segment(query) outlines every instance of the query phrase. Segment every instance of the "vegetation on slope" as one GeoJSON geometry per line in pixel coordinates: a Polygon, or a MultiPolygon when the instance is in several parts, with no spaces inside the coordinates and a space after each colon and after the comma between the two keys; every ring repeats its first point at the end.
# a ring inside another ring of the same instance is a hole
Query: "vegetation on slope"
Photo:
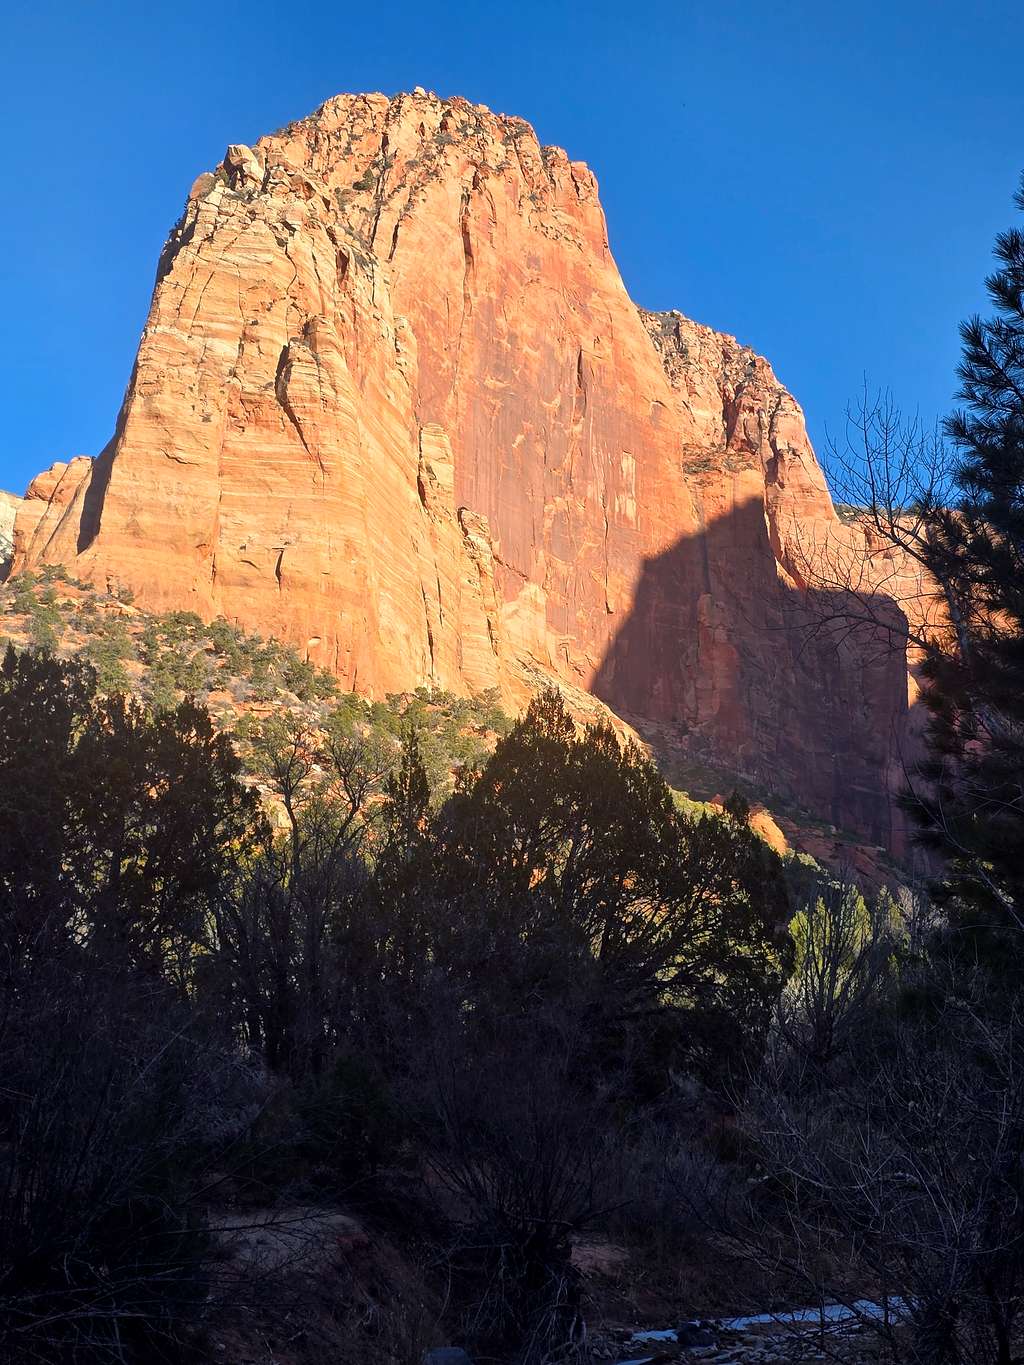
{"type": "Polygon", "coordinates": [[[404,732],[415,729],[432,786],[439,795],[450,789],[459,770],[478,767],[511,723],[494,692],[466,699],[440,690],[391,695],[379,702],[341,691],[333,675],[306,662],[289,645],[246,632],[221,617],[207,624],[192,612],[157,614],[142,611],[124,595],[99,591],[74,579],[62,566],[50,566],[38,574],[24,573],[0,586],[0,641],[66,658],[83,658],[94,668],[101,693],[127,692],[158,711],[171,709],[188,697],[208,708],[217,727],[235,735],[243,758],[261,773],[261,732],[281,733],[282,727],[311,734],[359,731],[394,754],[404,732]]]}

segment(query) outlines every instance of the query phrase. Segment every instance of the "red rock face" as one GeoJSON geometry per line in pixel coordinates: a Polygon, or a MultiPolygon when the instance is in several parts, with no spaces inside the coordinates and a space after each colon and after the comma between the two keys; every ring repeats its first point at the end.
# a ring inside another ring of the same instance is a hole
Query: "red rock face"
{"type": "Polygon", "coordinates": [[[130,585],[141,605],[223,615],[292,641],[355,688],[375,694],[427,684],[462,691],[498,686],[513,704],[545,676],[595,694],[638,724],[666,726],[679,750],[739,773],[881,840],[891,837],[884,790],[908,700],[904,662],[805,639],[799,553],[810,527],[837,523],[797,405],[764,362],[734,341],[676,315],[646,315],[630,301],[611,256],[593,174],[556,148],[542,148],[525,122],[422,93],[333,98],[309,118],[227,155],[215,174],[200,177],[162,255],[150,314],[113,440],[94,463],[75,461],[35,480],[16,528],[16,567],[64,561],[78,575],[130,585]]]}

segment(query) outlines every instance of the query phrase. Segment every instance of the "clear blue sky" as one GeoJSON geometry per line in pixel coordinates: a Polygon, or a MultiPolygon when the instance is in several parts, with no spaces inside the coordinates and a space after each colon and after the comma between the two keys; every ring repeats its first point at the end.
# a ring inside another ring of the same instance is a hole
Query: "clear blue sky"
{"type": "Polygon", "coordinates": [[[32,474],[55,459],[99,451],[110,435],[148,305],[158,253],[197,172],[215,165],[229,142],[249,142],[341,91],[396,91],[420,85],[528,118],[544,142],[557,143],[597,171],[616,257],[633,298],[649,308],[673,308],[734,334],[766,355],[806,408],[815,441],[838,423],[864,372],[930,421],[950,407],[959,318],[981,305],[993,234],[1014,220],[1011,195],[1024,162],[1024,4],[1010,0],[752,0],[647,0],[631,4],[525,0],[515,4],[318,0],[137,4],[9,0],[4,22],[0,113],[5,134],[0,184],[0,346],[5,409],[0,440],[0,485],[20,492],[32,474]]]}

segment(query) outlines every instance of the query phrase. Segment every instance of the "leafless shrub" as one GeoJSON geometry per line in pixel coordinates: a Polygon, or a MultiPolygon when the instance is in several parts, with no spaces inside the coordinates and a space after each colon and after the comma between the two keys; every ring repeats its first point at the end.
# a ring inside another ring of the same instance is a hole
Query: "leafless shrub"
{"type": "Polygon", "coordinates": [[[430,1182],[451,1229],[446,1258],[468,1338],[483,1348],[510,1351],[516,1359],[532,1362],[562,1360],[580,1355],[585,1341],[581,1278],[571,1259],[572,1238],[599,1217],[608,1188],[609,1098],[589,1072],[590,1047],[578,1014],[546,1005],[497,1021],[477,1021],[466,1027],[438,1009],[426,1046],[427,1072],[413,1091],[430,1182]]]}
{"type": "Polygon", "coordinates": [[[727,1226],[749,1255],[801,1279],[810,1301],[855,1304],[865,1326],[884,1338],[896,1359],[938,1365],[1011,1365],[1017,1357],[1020,1312],[1024,1291],[1024,1072],[1021,1068],[1021,1020],[1015,1015],[997,1024],[965,998],[951,996],[941,1003],[931,1000],[920,1016],[883,1028],[841,1086],[819,1091],[809,1103],[774,1057],[746,1099],[741,1122],[762,1175],[734,1201],[727,1226]],[[888,1307],[884,1313],[863,1312],[865,1296],[888,1307]]]}
{"type": "Polygon", "coordinates": [[[607,1161],[615,1174],[614,1186],[609,1190],[610,1214],[607,1223],[610,1233],[644,1255],[649,1262],[668,1268],[686,1252],[705,1247],[712,1213],[723,1201],[728,1177],[723,1164],[707,1140],[708,1114],[700,1111],[683,1121],[678,1114],[659,1116],[642,1115],[632,1131],[614,1142],[607,1161]]]}
{"type": "Polygon", "coordinates": [[[954,458],[938,429],[928,430],[915,418],[905,418],[888,393],[871,394],[866,386],[859,400],[848,409],[844,437],[829,439],[823,463],[838,516],[836,523],[792,524],[790,553],[794,572],[808,590],[809,628],[844,637],[851,632],[904,653],[907,647],[927,653],[956,626],[956,604],[946,586],[934,578],[934,557],[927,554],[935,512],[949,506],[953,491],[954,458]]]}
{"type": "Polygon", "coordinates": [[[254,1097],[250,1076],[215,1046],[202,1040],[164,986],[116,978],[94,965],[84,974],[65,964],[48,964],[5,985],[0,1068],[0,1344],[5,1359],[123,1361],[147,1352],[153,1360],[173,1359],[202,1315],[208,1288],[210,1244],[196,1195],[205,1161],[235,1138],[250,1117],[254,1097]]]}

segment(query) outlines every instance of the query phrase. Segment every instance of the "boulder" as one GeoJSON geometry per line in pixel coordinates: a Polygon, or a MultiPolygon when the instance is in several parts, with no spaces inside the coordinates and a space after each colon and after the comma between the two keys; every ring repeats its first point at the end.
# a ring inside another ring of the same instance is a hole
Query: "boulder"
{"type": "Polygon", "coordinates": [[[463,1348],[447,1346],[430,1349],[424,1352],[421,1365],[473,1365],[472,1359],[463,1348]]]}

